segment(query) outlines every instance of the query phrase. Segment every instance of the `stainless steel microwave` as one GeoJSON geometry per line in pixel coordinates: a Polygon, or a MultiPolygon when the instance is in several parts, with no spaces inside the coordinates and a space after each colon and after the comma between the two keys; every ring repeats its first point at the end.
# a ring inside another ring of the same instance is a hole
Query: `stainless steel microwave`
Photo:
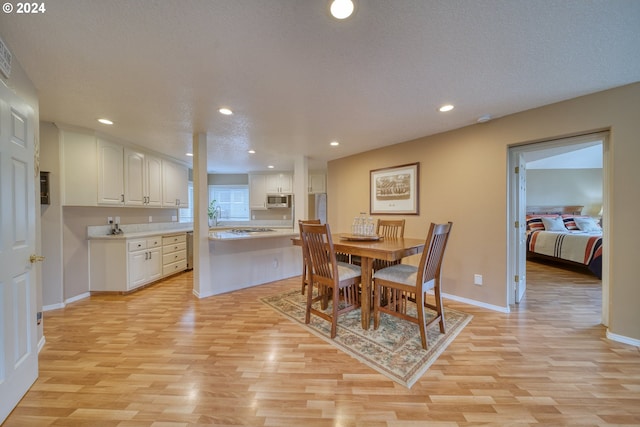
{"type": "Polygon", "coordinates": [[[266,204],[267,208],[286,208],[291,207],[291,195],[267,195],[267,199],[266,204]]]}

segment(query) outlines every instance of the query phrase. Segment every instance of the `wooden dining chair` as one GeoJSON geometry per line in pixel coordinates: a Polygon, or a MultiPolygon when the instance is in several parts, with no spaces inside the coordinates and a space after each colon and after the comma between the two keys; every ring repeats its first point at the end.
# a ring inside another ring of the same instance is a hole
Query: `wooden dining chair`
{"type": "MultiPolygon", "coordinates": [[[[303,250],[303,260],[302,277],[301,292],[303,296],[305,293],[305,289],[308,283],[309,283],[308,278],[308,272],[307,263],[305,259],[304,252],[303,250]]],[[[309,219],[305,220],[298,220],[300,230],[300,234],[302,234],[302,224],[320,224],[322,220],[318,219],[309,219]]]]}
{"type": "Polygon", "coordinates": [[[337,261],[331,236],[329,224],[300,224],[303,252],[307,262],[309,281],[309,286],[307,290],[307,299],[305,319],[305,323],[310,323],[311,313],[331,322],[331,338],[335,338],[337,331],[337,320],[339,316],[360,307],[359,287],[361,280],[361,269],[354,265],[337,261]],[[331,311],[324,310],[330,298],[331,300],[331,311]],[[319,301],[321,302],[320,307],[313,305],[319,301]]]}
{"type": "MultiPolygon", "coordinates": [[[[376,226],[376,235],[380,236],[387,239],[401,238],[404,237],[405,219],[397,220],[386,220],[378,219],[376,226]]],[[[400,263],[400,260],[394,261],[389,261],[377,259],[373,261],[373,270],[374,272],[383,268],[400,263]]]]}
{"type": "Polygon", "coordinates": [[[447,243],[452,227],[452,221],[445,224],[431,224],[418,267],[405,264],[399,264],[384,268],[374,273],[374,330],[379,327],[381,312],[418,324],[420,331],[422,346],[426,351],[427,347],[427,328],[432,324],[438,321],[441,333],[445,334],[445,321],[441,295],[441,268],[447,243]],[[406,311],[408,306],[413,304],[410,300],[411,295],[415,295],[416,317],[406,311]],[[434,318],[426,323],[425,308],[433,309],[436,313],[434,318]],[[434,304],[427,302],[426,290],[434,290],[434,304]],[[380,294],[384,292],[384,297],[380,294]],[[381,301],[385,300],[384,305],[381,301]]]}
{"type": "Polygon", "coordinates": [[[388,220],[378,219],[376,226],[376,235],[384,237],[396,238],[400,237],[404,237],[405,219],[397,220],[388,220]]]}

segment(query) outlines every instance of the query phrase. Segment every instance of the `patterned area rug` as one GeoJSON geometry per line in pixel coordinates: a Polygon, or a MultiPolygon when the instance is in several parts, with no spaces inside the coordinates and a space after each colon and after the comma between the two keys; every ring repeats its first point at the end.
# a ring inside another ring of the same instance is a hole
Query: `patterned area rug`
{"type": "Polygon", "coordinates": [[[379,329],[374,331],[372,326],[367,332],[361,328],[360,310],[355,310],[339,317],[336,339],[330,339],[330,323],[312,314],[309,326],[304,323],[306,296],[301,295],[300,290],[292,290],[281,294],[263,298],[260,300],[299,324],[311,332],[355,358],[395,381],[409,388],[420,378],[472,318],[472,316],[452,309],[445,309],[446,334],[440,334],[438,325],[432,325],[428,330],[428,351],[422,349],[418,326],[410,322],[382,313],[379,329]]]}

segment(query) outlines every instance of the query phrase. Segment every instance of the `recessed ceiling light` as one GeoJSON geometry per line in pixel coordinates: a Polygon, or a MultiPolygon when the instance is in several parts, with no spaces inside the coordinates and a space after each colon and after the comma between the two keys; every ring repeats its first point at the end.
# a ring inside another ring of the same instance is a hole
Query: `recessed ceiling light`
{"type": "Polygon", "coordinates": [[[256,153],[255,150],[251,149],[249,150],[248,151],[249,154],[254,154],[256,153]]]}
{"type": "Polygon", "coordinates": [[[233,114],[232,110],[231,110],[227,108],[220,108],[219,111],[221,114],[226,115],[231,115],[233,114]]]}
{"type": "Polygon", "coordinates": [[[274,165],[268,165],[269,170],[270,169],[273,169],[274,167],[274,165]]]}
{"type": "Polygon", "coordinates": [[[97,120],[99,122],[106,125],[113,125],[113,121],[110,120],[105,118],[101,118],[97,120]]]}
{"type": "Polygon", "coordinates": [[[330,142],[330,145],[333,146],[338,146],[339,144],[339,142],[337,141],[334,141],[330,142]]]}
{"type": "Polygon", "coordinates": [[[330,7],[330,11],[333,17],[340,20],[345,19],[352,15],[355,8],[354,4],[352,0],[332,0],[330,7]]]}
{"type": "Polygon", "coordinates": [[[446,112],[450,111],[454,109],[454,106],[450,104],[448,104],[441,106],[439,109],[440,112],[446,112]]]}
{"type": "Polygon", "coordinates": [[[193,157],[193,153],[190,153],[189,152],[185,153],[186,156],[193,157]]]}

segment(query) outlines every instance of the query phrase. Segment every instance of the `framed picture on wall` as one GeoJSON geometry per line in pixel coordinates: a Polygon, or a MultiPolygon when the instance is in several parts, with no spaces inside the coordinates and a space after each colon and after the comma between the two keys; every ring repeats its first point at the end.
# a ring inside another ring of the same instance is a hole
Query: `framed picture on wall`
{"type": "Polygon", "coordinates": [[[419,214],[419,163],[412,163],[393,167],[371,170],[370,173],[370,214],[391,214],[414,215],[419,214]]]}

